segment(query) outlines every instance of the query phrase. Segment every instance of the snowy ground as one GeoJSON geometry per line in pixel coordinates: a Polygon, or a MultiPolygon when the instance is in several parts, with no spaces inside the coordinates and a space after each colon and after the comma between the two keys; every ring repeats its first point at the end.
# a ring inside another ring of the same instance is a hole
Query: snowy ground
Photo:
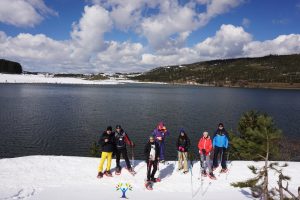
{"type": "MultiPolygon", "coordinates": [[[[249,161],[235,161],[229,164],[230,173],[226,174],[215,173],[218,180],[212,180],[205,178],[202,185],[199,179],[199,163],[195,163],[192,171],[193,176],[191,179],[191,172],[185,175],[176,171],[175,162],[171,162],[165,165],[160,164],[160,176],[163,180],[159,183],[155,183],[153,191],[149,191],[144,188],[144,182],[146,171],[146,163],[141,161],[135,163],[136,176],[132,176],[124,168],[120,176],[106,177],[99,179],[96,178],[99,159],[95,158],[55,156],[31,156],[25,157],[6,159],[0,159],[0,200],[19,199],[31,199],[42,200],[65,199],[79,200],[80,199],[111,199],[120,199],[122,193],[115,188],[118,183],[129,183],[133,187],[133,191],[127,191],[126,196],[130,199],[194,199],[252,199],[248,189],[243,190],[231,187],[231,182],[244,180],[252,175],[247,167],[249,164],[262,165],[262,163],[256,163],[249,161]]],[[[289,186],[292,191],[296,193],[297,187],[300,186],[300,174],[297,172],[300,166],[300,162],[289,162],[289,167],[284,170],[285,174],[290,175],[292,179],[289,186]]],[[[271,179],[271,184],[275,184],[275,176],[270,172],[271,179]]],[[[114,169],[115,161],[113,161],[112,169],[114,169]]]]}
{"type": "MultiPolygon", "coordinates": [[[[145,82],[139,82],[130,80],[120,79],[96,80],[94,81],[92,80],[86,80],[78,78],[55,77],[47,76],[42,74],[38,75],[33,75],[23,74],[19,75],[15,74],[1,74],[0,72],[0,83],[38,83],[59,84],[80,84],[101,85],[113,85],[117,84],[136,83],[147,83],[145,82]]],[[[159,84],[163,84],[161,83],[156,83],[159,84]]]]}

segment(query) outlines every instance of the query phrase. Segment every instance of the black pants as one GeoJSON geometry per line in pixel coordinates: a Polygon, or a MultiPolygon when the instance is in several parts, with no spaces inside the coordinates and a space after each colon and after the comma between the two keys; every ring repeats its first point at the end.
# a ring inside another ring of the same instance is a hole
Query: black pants
{"type": "Polygon", "coordinates": [[[131,166],[127,153],[127,149],[125,148],[123,149],[117,149],[116,152],[116,166],[120,168],[121,168],[120,163],[120,157],[122,153],[122,156],[125,160],[127,167],[128,170],[129,168],[130,170],[131,166]]]}
{"type": "Polygon", "coordinates": [[[226,148],[220,147],[215,147],[214,150],[213,165],[214,168],[217,168],[218,166],[218,154],[220,154],[221,163],[222,169],[226,169],[227,168],[226,163],[226,155],[225,157],[226,152],[226,148]]]}
{"type": "Polygon", "coordinates": [[[154,176],[157,170],[158,161],[148,161],[147,164],[147,179],[148,181],[155,178],[154,177],[154,176]],[[151,170],[152,166],[153,168],[152,173],[151,170]]]}

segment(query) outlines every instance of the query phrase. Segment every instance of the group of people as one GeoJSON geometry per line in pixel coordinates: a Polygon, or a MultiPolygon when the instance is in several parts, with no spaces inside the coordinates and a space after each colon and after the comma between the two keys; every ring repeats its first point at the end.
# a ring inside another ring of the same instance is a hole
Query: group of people
{"type": "Polygon", "coordinates": [[[111,162],[113,154],[114,152],[116,156],[116,173],[120,173],[121,170],[120,161],[121,154],[123,158],[124,158],[129,172],[133,172],[130,161],[129,160],[127,152],[127,145],[134,147],[134,144],[130,139],[127,133],[122,129],[121,125],[117,125],[116,128],[115,132],[112,131],[112,127],[110,126],[107,127],[106,131],[104,131],[101,137],[98,142],[101,148],[102,153],[101,154],[101,158],[100,163],[98,169],[98,178],[102,178],[104,174],[107,176],[111,177],[112,175],[111,170],[110,172],[111,166],[111,162]],[[106,169],[103,173],[103,166],[106,159],[107,161],[106,169]]]}
{"type": "MultiPolygon", "coordinates": [[[[116,125],[116,132],[112,132],[112,128],[110,125],[103,133],[99,141],[102,150],[100,164],[98,170],[98,178],[102,178],[104,174],[108,176],[112,176],[110,171],[113,151],[116,155],[116,175],[121,171],[120,160],[121,153],[125,161],[129,172],[134,172],[128,157],[126,145],[134,147],[134,143],[129,138],[127,133],[122,129],[120,125],[116,125]],[[107,158],[107,164],[106,169],[103,173],[103,164],[107,158]]],[[[203,176],[208,176],[213,179],[215,179],[213,172],[218,166],[218,157],[220,154],[221,166],[222,166],[221,173],[227,173],[226,159],[225,155],[229,144],[229,137],[222,123],[219,123],[218,127],[211,140],[208,132],[203,132],[203,136],[199,139],[198,146],[201,164],[201,172],[203,176]],[[213,152],[213,163],[211,166],[210,158],[213,152]]],[[[147,181],[155,182],[158,181],[155,177],[159,162],[165,163],[165,138],[170,134],[163,122],[160,122],[149,137],[149,139],[144,148],[144,153],[147,166],[147,181]]],[[[188,155],[191,145],[190,139],[184,129],[181,129],[176,143],[176,147],[178,152],[178,171],[182,170],[184,174],[188,173],[188,155]]]]}

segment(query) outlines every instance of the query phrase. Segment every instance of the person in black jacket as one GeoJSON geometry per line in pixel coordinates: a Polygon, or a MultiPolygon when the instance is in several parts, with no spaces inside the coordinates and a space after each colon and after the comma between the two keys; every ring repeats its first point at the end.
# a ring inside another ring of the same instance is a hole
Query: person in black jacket
{"type": "Polygon", "coordinates": [[[176,147],[177,145],[178,157],[178,170],[179,170],[183,169],[183,173],[187,173],[188,171],[188,151],[190,147],[190,140],[187,135],[183,128],[182,130],[181,128],[179,136],[177,140],[176,147]]]}
{"type": "Polygon", "coordinates": [[[127,134],[121,127],[121,125],[117,125],[116,128],[115,136],[116,148],[116,174],[119,174],[121,170],[120,161],[120,157],[122,153],[122,156],[125,160],[127,167],[127,168],[129,172],[133,172],[133,170],[130,163],[127,152],[126,144],[131,146],[132,147],[134,146],[133,142],[130,139],[127,134]]]}
{"type": "Polygon", "coordinates": [[[102,178],[104,174],[107,176],[111,177],[112,175],[110,171],[111,165],[112,155],[114,151],[115,147],[115,143],[114,136],[112,132],[112,127],[110,126],[108,126],[106,130],[107,131],[104,131],[101,137],[98,142],[99,146],[100,144],[101,150],[102,150],[100,163],[98,169],[98,174],[97,178],[102,178]],[[106,159],[107,159],[107,164],[105,172],[103,173],[103,166],[106,159]]]}
{"type": "Polygon", "coordinates": [[[150,181],[156,182],[156,178],[154,178],[155,172],[156,174],[159,159],[160,151],[160,150],[159,146],[157,142],[155,142],[155,138],[151,135],[148,142],[145,146],[144,151],[145,158],[147,165],[147,179],[148,183],[150,181]],[[152,166],[153,168],[152,173],[151,170],[152,166]]]}

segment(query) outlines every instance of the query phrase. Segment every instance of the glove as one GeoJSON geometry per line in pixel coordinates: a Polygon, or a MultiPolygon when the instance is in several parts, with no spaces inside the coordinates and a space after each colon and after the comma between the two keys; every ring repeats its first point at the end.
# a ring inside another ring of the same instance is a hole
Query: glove
{"type": "Polygon", "coordinates": [[[202,150],[203,155],[206,155],[206,151],[207,150],[203,149],[202,150]]]}

